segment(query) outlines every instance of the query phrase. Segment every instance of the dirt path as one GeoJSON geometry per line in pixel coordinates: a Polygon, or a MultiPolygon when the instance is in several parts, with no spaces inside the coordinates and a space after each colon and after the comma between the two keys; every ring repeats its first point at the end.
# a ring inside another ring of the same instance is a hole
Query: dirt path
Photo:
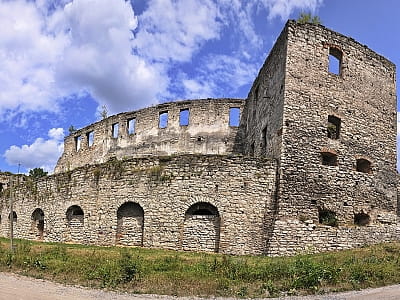
{"type": "MultiPolygon", "coordinates": [[[[93,290],[80,287],[72,287],[43,280],[35,279],[8,273],[0,273],[0,300],[138,300],[161,299],[166,300],[173,299],[177,300],[192,299],[205,299],[193,297],[179,298],[171,296],[147,295],[134,295],[97,290],[93,290]]],[[[278,298],[282,300],[400,300],[400,285],[397,285],[380,288],[329,295],[318,296],[296,297],[278,298]]],[[[234,298],[212,298],[215,299],[221,299],[228,300],[234,298]]]]}

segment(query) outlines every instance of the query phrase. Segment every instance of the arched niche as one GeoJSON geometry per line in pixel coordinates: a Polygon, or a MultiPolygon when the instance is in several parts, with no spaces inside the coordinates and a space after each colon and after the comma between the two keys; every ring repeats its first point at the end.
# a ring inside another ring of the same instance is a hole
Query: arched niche
{"type": "Polygon", "coordinates": [[[42,209],[38,208],[36,208],[33,212],[31,216],[31,227],[34,234],[37,239],[41,240],[43,239],[44,231],[44,213],[42,209]]]}
{"type": "Polygon", "coordinates": [[[207,202],[197,202],[189,207],[186,211],[185,214],[183,230],[182,249],[185,250],[196,251],[217,252],[219,251],[220,229],[220,215],[217,207],[207,202]]]}
{"type": "Polygon", "coordinates": [[[144,211],[142,207],[137,203],[130,201],[124,203],[118,208],[117,213],[117,225],[116,244],[122,245],[133,246],[142,246],[143,244],[144,215],[144,211]]]}

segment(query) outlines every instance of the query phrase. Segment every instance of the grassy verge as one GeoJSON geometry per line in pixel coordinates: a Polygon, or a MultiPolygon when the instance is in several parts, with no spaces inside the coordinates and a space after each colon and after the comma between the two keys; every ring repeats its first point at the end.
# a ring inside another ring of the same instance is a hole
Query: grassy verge
{"type": "Polygon", "coordinates": [[[17,247],[14,253],[9,252],[7,239],[0,238],[0,271],[12,272],[35,277],[48,279],[64,283],[140,293],[150,293],[178,295],[257,297],[318,293],[364,288],[400,283],[400,243],[383,244],[359,249],[338,252],[278,258],[224,255],[135,248],[102,247],[48,243],[42,243],[20,240],[16,241],[17,247]]]}

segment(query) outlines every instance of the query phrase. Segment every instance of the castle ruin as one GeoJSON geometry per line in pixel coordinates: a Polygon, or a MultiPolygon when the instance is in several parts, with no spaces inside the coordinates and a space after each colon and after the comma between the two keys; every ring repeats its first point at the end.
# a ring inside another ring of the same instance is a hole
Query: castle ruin
{"type": "Polygon", "coordinates": [[[14,232],[16,237],[37,240],[103,245],[119,245],[240,254],[291,255],[305,251],[313,252],[346,249],[380,242],[400,240],[399,208],[396,165],[396,98],[395,65],[355,40],[318,25],[304,24],[288,21],[256,78],[246,99],[210,99],[172,102],[112,116],[81,129],[66,137],[64,151],[55,169],[55,174],[38,180],[22,175],[0,174],[0,235],[9,236],[9,196],[14,195],[14,232]]]}

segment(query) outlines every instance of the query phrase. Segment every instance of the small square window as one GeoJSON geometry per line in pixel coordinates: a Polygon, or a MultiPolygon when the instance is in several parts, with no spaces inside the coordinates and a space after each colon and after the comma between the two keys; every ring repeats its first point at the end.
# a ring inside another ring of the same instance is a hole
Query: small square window
{"type": "Polygon", "coordinates": [[[371,162],[366,159],[357,159],[356,162],[356,170],[359,172],[368,173],[368,174],[372,172],[371,162]]]}
{"type": "Polygon", "coordinates": [[[332,166],[336,166],[338,165],[337,160],[337,155],[333,153],[329,152],[322,152],[321,155],[322,163],[323,165],[332,166]]]}

